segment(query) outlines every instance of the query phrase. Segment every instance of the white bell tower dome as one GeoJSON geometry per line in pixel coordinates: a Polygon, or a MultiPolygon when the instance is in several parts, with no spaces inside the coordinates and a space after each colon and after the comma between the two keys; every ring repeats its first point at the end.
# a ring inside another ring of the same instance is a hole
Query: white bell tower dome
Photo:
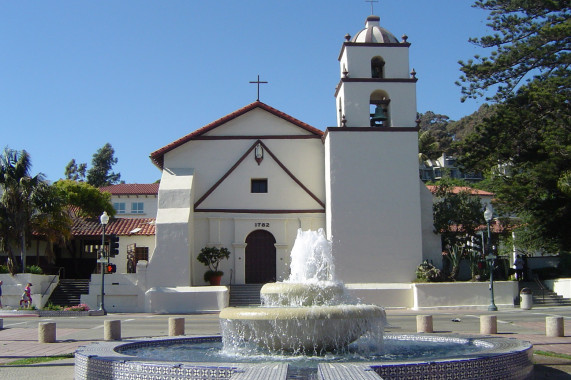
{"type": "Polygon", "coordinates": [[[337,109],[337,127],[416,127],[416,72],[409,70],[409,44],[405,35],[400,42],[392,33],[380,26],[380,17],[372,15],[366,18],[365,28],[358,32],[352,39],[347,35],[339,56],[340,68],[340,80],[335,93],[337,109]]]}

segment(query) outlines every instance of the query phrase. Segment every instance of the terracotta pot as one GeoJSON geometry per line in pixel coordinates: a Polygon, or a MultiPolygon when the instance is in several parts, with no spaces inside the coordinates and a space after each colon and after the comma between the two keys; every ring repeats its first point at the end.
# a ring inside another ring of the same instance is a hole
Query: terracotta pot
{"type": "Polygon", "coordinates": [[[221,281],[222,275],[213,275],[209,278],[209,282],[211,286],[213,286],[220,285],[221,281]]]}

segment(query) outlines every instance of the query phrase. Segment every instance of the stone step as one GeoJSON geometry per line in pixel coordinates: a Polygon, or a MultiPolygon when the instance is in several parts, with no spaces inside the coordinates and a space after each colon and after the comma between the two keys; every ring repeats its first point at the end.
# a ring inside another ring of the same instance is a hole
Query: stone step
{"type": "Polygon", "coordinates": [[[49,302],[55,305],[64,306],[69,306],[78,305],[81,299],[81,295],[89,293],[89,279],[61,279],[56,288],[49,298],[49,302]]]}
{"type": "Polygon", "coordinates": [[[229,306],[248,306],[259,305],[261,304],[260,295],[260,291],[263,284],[247,284],[243,285],[230,285],[230,295],[229,306]]]}

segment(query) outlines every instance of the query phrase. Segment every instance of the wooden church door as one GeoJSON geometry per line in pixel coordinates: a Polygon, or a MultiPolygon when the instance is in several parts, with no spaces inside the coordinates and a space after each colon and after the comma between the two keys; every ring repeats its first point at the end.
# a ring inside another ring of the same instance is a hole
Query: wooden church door
{"type": "Polygon", "coordinates": [[[275,245],[276,241],[274,237],[270,232],[263,230],[256,230],[249,234],[246,239],[245,262],[245,282],[248,284],[260,284],[270,282],[275,282],[276,278],[276,250],[275,245]]]}

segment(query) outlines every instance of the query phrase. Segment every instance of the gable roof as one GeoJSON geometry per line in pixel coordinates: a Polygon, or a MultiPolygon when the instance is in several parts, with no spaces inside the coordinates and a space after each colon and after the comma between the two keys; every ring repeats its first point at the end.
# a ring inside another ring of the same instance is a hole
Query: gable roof
{"type": "Polygon", "coordinates": [[[157,195],[158,193],[160,183],[154,183],[150,184],[118,184],[99,188],[101,192],[108,192],[114,195],[157,195]]]}
{"type": "Polygon", "coordinates": [[[189,134],[151,153],[150,157],[154,164],[161,169],[163,169],[164,161],[164,155],[170,151],[190,141],[198,138],[210,131],[244,114],[257,108],[262,109],[299,127],[317,136],[323,136],[324,132],[287,114],[280,111],[266,104],[259,101],[256,101],[225,116],[189,134]]]}

